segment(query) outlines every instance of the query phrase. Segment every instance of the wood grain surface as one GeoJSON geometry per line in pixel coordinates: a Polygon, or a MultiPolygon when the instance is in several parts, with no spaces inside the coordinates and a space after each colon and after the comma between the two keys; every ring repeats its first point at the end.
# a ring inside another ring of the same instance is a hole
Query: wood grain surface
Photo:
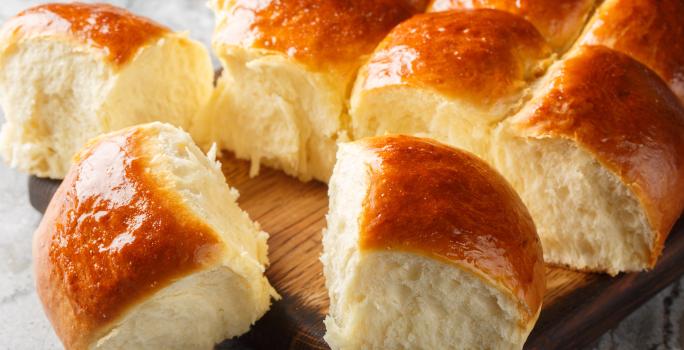
{"type": "MultiPolygon", "coordinates": [[[[240,191],[239,204],[252,218],[260,223],[263,230],[270,233],[269,246],[270,265],[265,274],[284,299],[273,304],[271,310],[255,324],[250,332],[236,340],[230,340],[218,345],[219,349],[328,349],[322,338],[325,331],[322,321],[328,309],[328,299],[319,258],[321,251],[321,232],[324,227],[328,203],[325,185],[316,182],[302,183],[277,171],[262,167],[260,176],[249,178],[249,162],[234,159],[230,154],[224,154],[222,164],[228,183],[240,191]]],[[[590,343],[655,294],[684,273],[684,225],[684,221],[680,219],[668,241],[663,255],[655,269],[649,272],[625,274],[612,278],[606,275],[584,273],[547,266],[547,292],[539,320],[526,345],[525,349],[574,349],[590,343]]],[[[31,204],[42,212],[59,182],[32,178],[29,182],[31,204]]]]}

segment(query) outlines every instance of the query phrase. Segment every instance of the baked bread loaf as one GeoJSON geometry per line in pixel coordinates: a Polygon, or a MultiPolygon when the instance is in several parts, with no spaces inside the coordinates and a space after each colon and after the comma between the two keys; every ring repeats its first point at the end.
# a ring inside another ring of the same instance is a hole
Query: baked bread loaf
{"type": "Polygon", "coordinates": [[[194,132],[207,146],[216,141],[221,148],[229,149],[239,157],[252,160],[252,175],[257,174],[260,162],[281,169],[303,180],[316,179],[327,182],[333,167],[337,140],[348,140],[347,126],[349,121],[346,103],[358,68],[390,29],[403,20],[424,9],[426,0],[316,0],[284,1],[214,0],[210,2],[216,14],[217,23],[213,39],[213,47],[223,66],[223,72],[211,101],[202,114],[203,121],[194,132]]]}
{"type": "Polygon", "coordinates": [[[220,340],[247,332],[252,323],[268,310],[271,297],[278,296],[263,274],[267,258],[267,236],[236,204],[238,193],[227,186],[219,164],[199,150],[188,134],[167,124],[153,123],[128,128],[93,139],[76,155],[74,163],[52,200],[34,237],[34,261],[37,291],[46,312],[59,337],[67,349],[210,349],[220,340]]]}
{"type": "Polygon", "coordinates": [[[326,330],[325,340],[334,349],[521,349],[539,314],[545,286],[545,275],[541,246],[532,220],[521,200],[507,182],[495,171],[481,160],[470,154],[429,140],[405,136],[383,136],[340,144],[335,167],[329,186],[330,208],[324,233],[322,261],[330,298],[329,316],[325,320],[326,330]]]}
{"type": "Polygon", "coordinates": [[[22,12],[3,25],[0,34],[0,100],[6,119],[0,138],[0,154],[11,166],[40,177],[63,178],[69,167],[72,157],[87,140],[102,133],[137,124],[158,120],[188,129],[194,116],[211,95],[213,70],[208,52],[202,45],[188,38],[185,33],[176,33],[150,20],[111,5],[70,3],[41,5],[22,12]]]}
{"type": "Polygon", "coordinates": [[[355,137],[396,133],[424,135],[473,152],[488,161],[504,175],[519,192],[534,218],[544,249],[545,261],[577,268],[615,274],[621,271],[637,271],[653,266],[662,249],[663,242],[684,206],[684,111],[676,97],[657,75],[635,60],[608,48],[577,46],[547,70],[555,56],[547,56],[543,38],[532,28],[522,31],[524,19],[495,10],[477,9],[450,11],[418,15],[396,27],[379,46],[361,70],[351,98],[352,125],[355,137]],[[482,48],[482,55],[468,54],[482,48]],[[503,106],[497,114],[491,111],[497,106],[503,106]]]}
{"type": "Polygon", "coordinates": [[[535,93],[535,97],[516,115],[498,126],[493,140],[492,162],[514,186],[525,202],[535,220],[547,261],[582,269],[604,271],[613,274],[622,271],[637,271],[654,265],[661,252],[665,239],[684,208],[684,109],[676,97],[659,77],[645,66],[623,54],[601,46],[586,46],[570,54],[570,58],[554,65],[535,93]]]}
{"type": "Polygon", "coordinates": [[[430,5],[428,11],[433,12],[440,11],[487,8],[505,11],[521,17],[533,24],[536,28],[555,50],[562,52],[569,48],[581,32],[585,24],[596,5],[596,0],[468,0],[433,0],[430,5]]]}

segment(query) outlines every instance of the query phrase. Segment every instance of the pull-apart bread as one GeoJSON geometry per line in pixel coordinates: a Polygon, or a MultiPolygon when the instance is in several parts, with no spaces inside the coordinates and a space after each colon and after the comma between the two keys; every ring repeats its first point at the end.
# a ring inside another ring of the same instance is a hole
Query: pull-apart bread
{"type": "Polygon", "coordinates": [[[69,167],[72,157],[87,140],[102,133],[137,124],[159,120],[187,129],[193,117],[211,95],[213,70],[208,52],[202,45],[188,38],[185,33],[176,33],[150,20],[113,6],[102,4],[65,3],[41,5],[22,12],[5,23],[0,32],[0,100],[6,119],[0,138],[0,152],[5,160],[18,169],[42,177],[63,178],[69,167]]]}
{"type": "Polygon", "coordinates": [[[621,271],[635,271],[654,266],[668,233],[684,207],[684,109],[666,83],[644,65],[626,55],[602,46],[576,46],[553,63],[555,56],[549,57],[544,38],[521,17],[490,9],[447,11],[418,15],[396,27],[378,47],[360,73],[351,98],[352,126],[356,137],[394,133],[424,135],[473,152],[488,161],[508,179],[524,200],[536,223],[547,262],[614,274],[621,271]]]}
{"type": "Polygon", "coordinates": [[[252,323],[268,310],[271,297],[278,296],[263,274],[267,258],[267,236],[236,204],[237,192],[228,186],[217,162],[204,155],[187,134],[167,124],[152,123],[128,128],[92,139],[75,157],[74,163],[51,202],[34,238],[34,259],[37,291],[46,312],[58,335],[67,349],[211,349],[217,342],[246,332],[252,323]]]}
{"type": "Polygon", "coordinates": [[[330,209],[324,234],[322,260],[331,303],[326,323],[325,341],[334,349],[521,349],[539,314],[545,286],[544,266],[541,246],[532,220],[522,201],[503,177],[477,157],[431,140],[405,136],[382,136],[341,144],[329,187],[330,209]]]}
{"type": "Polygon", "coordinates": [[[347,128],[349,121],[347,106],[349,93],[359,67],[383,37],[397,24],[425,8],[422,0],[301,0],[290,1],[212,0],[211,4],[216,14],[217,23],[213,39],[213,47],[223,66],[223,72],[211,101],[202,115],[204,120],[192,134],[208,145],[216,141],[220,147],[233,151],[238,157],[251,160],[254,175],[262,163],[282,169],[287,173],[303,180],[317,179],[327,181],[333,168],[337,141],[349,139],[347,128]]]}

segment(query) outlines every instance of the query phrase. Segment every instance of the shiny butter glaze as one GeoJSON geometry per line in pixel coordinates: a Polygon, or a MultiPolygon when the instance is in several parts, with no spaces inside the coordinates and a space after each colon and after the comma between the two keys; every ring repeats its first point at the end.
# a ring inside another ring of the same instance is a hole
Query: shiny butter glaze
{"type": "Polygon", "coordinates": [[[63,36],[104,50],[106,57],[113,63],[121,65],[127,62],[138,50],[142,46],[168,32],[168,29],[146,18],[135,15],[123,9],[105,4],[59,3],[54,3],[29,8],[11,19],[5,24],[2,30],[4,40],[9,40],[7,36],[63,36]]]}
{"type": "Polygon", "coordinates": [[[650,223],[657,235],[651,263],[655,263],[667,235],[684,208],[684,109],[677,99],[657,75],[643,65],[623,54],[601,46],[587,46],[564,63],[554,77],[550,91],[535,102],[531,112],[524,112],[513,119],[514,126],[528,136],[537,137],[559,137],[573,140],[596,157],[601,163],[620,177],[625,185],[633,191],[642,203],[650,223]]]}
{"type": "Polygon", "coordinates": [[[47,313],[57,332],[67,347],[82,348],[90,341],[83,336],[95,332],[99,327],[117,319],[126,309],[137,301],[191,272],[214,262],[222,248],[213,231],[193,215],[183,204],[177,194],[170,192],[154,177],[146,159],[153,156],[143,149],[144,139],[155,135],[146,135],[144,130],[133,130],[100,139],[81,154],[52,200],[36,236],[37,249],[35,253],[38,291],[47,313]]]}
{"type": "Polygon", "coordinates": [[[532,23],[553,47],[560,51],[569,46],[580,33],[588,17],[595,5],[595,0],[436,0],[429,6],[429,11],[442,11],[458,9],[466,9],[487,8],[500,10],[521,16],[532,23]]]}
{"type": "Polygon", "coordinates": [[[534,317],[541,304],[545,283],[542,251],[533,221],[519,197],[503,178],[481,160],[470,154],[426,139],[404,136],[387,136],[359,140],[378,157],[378,162],[372,165],[369,188],[360,222],[360,245],[362,250],[392,250],[413,252],[459,265],[467,265],[482,273],[486,278],[502,284],[519,298],[529,318],[534,317]]]}
{"type": "Polygon", "coordinates": [[[428,0],[290,0],[286,1],[274,0],[255,1],[249,0],[236,0],[232,1],[219,1],[218,10],[222,19],[217,27],[214,43],[268,49],[278,51],[318,69],[324,69],[333,66],[348,66],[355,67],[363,56],[369,54],[383,37],[395,26],[415,13],[423,11],[428,0]]]}
{"type": "Polygon", "coordinates": [[[579,41],[583,44],[593,44],[607,46],[627,54],[653,69],[667,82],[679,98],[684,102],[684,2],[680,0],[615,0],[608,1],[599,8],[586,33],[579,41]]]}
{"type": "Polygon", "coordinates": [[[363,84],[364,89],[371,89],[394,85],[408,85],[431,88],[447,95],[468,99],[484,104],[491,103],[520,91],[532,79],[543,72],[540,62],[551,55],[551,50],[537,31],[531,24],[518,16],[497,10],[481,9],[443,12],[417,15],[396,27],[383,41],[371,57],[367,67],[367,75],[363,84]]]}

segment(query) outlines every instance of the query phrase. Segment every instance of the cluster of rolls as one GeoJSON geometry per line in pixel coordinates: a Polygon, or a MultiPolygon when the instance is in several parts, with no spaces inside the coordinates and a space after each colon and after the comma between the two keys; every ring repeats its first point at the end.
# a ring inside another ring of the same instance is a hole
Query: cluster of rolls
{"type": "Polygon", "coordinates": [[[7,118],[0,135],[0,154],[13,166],[37,176],[64,179],[35,236],[34,252],[38,293],[60,338],[68,348],[209,347],[222,339],[244,333],[278,295],[263,275],[267,259],[266,235],[236,204],[237,192],[226,184],[213,155],[223,148],[251,162],[254,175],[262,163],[302,179],[329,182],[330,205],[321,258],[331,301],[325,339],[333,349],[464,348],[521,348],[538,317],[544,293],[544,262],[612,274],[653,268],[684,203],[684,3],[679,0],[524,0],[344,0],[211,0],[217,19],[212,46],[224,69],[214,88],[210,55],[202,45],[149,20],[108,5],[54,4],[30,8],[8,21],[0,33],[0,102],[7,118]]]}

